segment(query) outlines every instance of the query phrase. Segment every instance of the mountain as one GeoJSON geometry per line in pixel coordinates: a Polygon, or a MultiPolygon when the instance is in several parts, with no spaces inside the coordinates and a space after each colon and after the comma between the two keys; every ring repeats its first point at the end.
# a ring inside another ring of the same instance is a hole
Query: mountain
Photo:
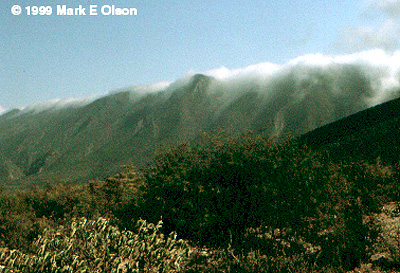
{"type": "Polygon", "coordinates": [[[151,159],[155,150],[167,143],[177,144],[194,138],[202,131],[211,131],[222,129],[232,133],[242,132],[249,129],[266,133],[272,137],[281,138],[289,134],[300,135],[319,127],[370,107],[366,99],[371,92],[371,84],[363,74],[361,68],[344,66],[340,68],[341,76],[332,78],[329,71],[311,69],[306,76],[299,79],[296,69],[265,84],[257,80],[237,81],[225,81],[209,76],[199,74],[181,79],[158,92],[138,92],[134,89],[110,94],[85,105],[70,104],[60,107],[43,106],[39,105],[22,110],[14,110],[0,116],[0,183],[12,187],[29,187],[56,180],[84,182],[90,179],[102,178],[117,173],[122,165],[131,164],[140,167],[151,159]]]}

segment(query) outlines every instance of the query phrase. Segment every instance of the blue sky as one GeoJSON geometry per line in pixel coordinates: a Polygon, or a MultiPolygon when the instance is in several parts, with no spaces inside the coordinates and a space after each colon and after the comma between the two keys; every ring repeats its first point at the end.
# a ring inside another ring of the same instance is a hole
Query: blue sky
{"type": "Polygon", "coordinates": [[[2,0],[0,4],[0,72],[0,110],[22,107],[57,98],[72,98],[104,95],[111,91],[134,85],[146,85],[164,81],[173,82],[190,71],[207,71],[223,66],[233,70],[264,62],[283,64],[299,56],[316,53],[328,55],[346,54],[373,48],[381,48],[387,51],[396,51],[399,46],[399,32],[400,0],[351,0],[347,1],[329,0],[277,0],[273,1],[261,0],[244,1],[228,0],[203,1],[151,0],[2,0]],[[138,16],[56,16],[56,6],[65,5],[74,8],[80,5],[88,9],[90,5],[114,5],[118,7],[137,8],[138,16]],[[25,6],[49,5],[54,9],[51,16],[27,16],[25,6]],[[16,16],[11,14],[11,7],[17,4],[22,7],[22,15],[16,16]]]}

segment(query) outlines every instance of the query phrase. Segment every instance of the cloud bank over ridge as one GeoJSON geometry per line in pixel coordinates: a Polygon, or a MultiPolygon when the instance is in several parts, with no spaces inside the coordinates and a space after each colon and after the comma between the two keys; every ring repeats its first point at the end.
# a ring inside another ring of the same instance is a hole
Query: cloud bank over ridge
{"type": "MultiPolygon", "coordinates": [[[[264,103],[269,103],[278,116],[279,111],[294,111],[286,109],[298,108],[300,104],[308,104],[308,108],[313,107],[322,109],[324,104],[326,109],[333,111],[341,110],[335,117],[340,117],[384,102],[399,96],[400,88],[400,50],[389,53],[379,49],[374,49],[346,55],[334,55],[312,54],[300,56],[283,64],[276,64],[267,62],[236,69],[221,67],[206,71],[190,71],[174,82],[163,82],[145,86],[134,86],[114,91],[103,97],[111,96],[119,92],[130,92],[134,100],[151,93],[165,92],[169,96],[189,83],[195,74],[203,74],[214,79],[206,91],[211,94],[216,93],[222,94],[218,98],[219,108],[221,112],[232,103],[246,93],[255,92],[259,94],[264,103]]],[[[21,113],[36,113],[47,110],[54,110],[69,107],[78,107],[86,105],[101,97],[95,96],[87,98],[77,98],[55,99],[25,107],[21,113]]],[[[300,111],[295,112],[301,116],[300,111]]]]}
{"type": "Polygon", "coordinates": [[[99,97],[97,96],[89,96],[91,97],[79,98],[63,98],[65,99],[58,98],[52,99],[48,101],[43,102],[39,102],[26,107],[21,108],[21,114],[30,113],[39,113],[44,111],[57,110],[63,109],[71,107],[81,107],[86,105],[92,102],[99,97]]]}
{"type": "Polygon", "coordinates": [[[238,69],[230,69],[223,67],[216,69],[203,72],[205,75],[213,77],[222,82],[222,86],[227,89],[239,92],[248,90],[252,85],[260,87],[268,95],[272,95],[281,92],[287,92],[276,87],[278,83],[287,83],[292,81],[296,92],[307,92],[313,88],[325,88],[325,92],[330,92],[339,95],[348,92],[357,92],[364,97],[368,107],[370,107],[398,96],[400,88],[400,51],[396,51],[392,53],[388,53],[380,49],[375,49],[351,54],[329,56],[331,55],[315,54],[301,56],[281,65],[270,63],[263,63],[238,69]],[[349,89],[352,79],[354,87],[352,90],[349,89]],[[353,73],[351,77],[348,73],[353,73]]]}

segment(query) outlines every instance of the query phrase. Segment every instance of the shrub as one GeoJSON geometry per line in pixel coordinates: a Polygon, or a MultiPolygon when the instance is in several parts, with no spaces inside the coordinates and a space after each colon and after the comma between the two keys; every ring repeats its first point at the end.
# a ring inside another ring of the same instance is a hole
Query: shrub
{"type": "MultiPolygon", "coordinates": [[[[365,165],[359,164],[335,165],[309,149],[293,140],[279,143],[272,141],[261,135],[249,133],[236,138],[208,136],[196,143],[182,145],[178,147],[169,148],[158,156],[153,164],[144,172],[145,182],[143,201],[140,207],[143,218],[152,219],[163,216],[167,231],[176,230],[180,235],[197,243],[201,246],[233,247],[235,255],[254,250],[256,246],[246,243],[249,237],[245,235],[247,230],[263,227],[282,230],[287,239],[294,238],[298,241],[304,241],[320,248],[319,262],[346,268],[353,268],[366,258],[367,248],[371,245],[377,234],[370,224],[363,221],[363,215],[368,215],[380,206],[380,200],[375,189],[377,185],[390,182],[377,180],[365,165]]],[[[305,250],[292,244],[293,255],[305,250]]]]}
{"type": "Polygon", "coordinates": [[[56,229],[48,229],[33,243],[37,251],[36,255],[29,255],[16,250],[2,249],[0,253],[0,263],[5,265],[8,272],[124,272],[179,272],[184,264],[188,255],[187,247],[184,241],[176,239],[176,234],[172,233],[166,237],[160,232],[162,221],[155,225],[142,220],[138,220],[138,232],[122,231],[111,225],[107,219],[88,220],[83,218],[73,220],[69,229],[61,226],[56,229]]]}
{"type": "Polygon", "coordinates": [[[275,143],[262,136],[250,133],[237,138],[222,139],[217,137],[207,137],[202,145],[184,145],[170,150],[159,156],[151,167],[145,172],[146,184],[143,205],[142,203],[143,218],[164,217],[167,228],[178,231],[178,233],[200,243],[226,246],[231,240],[235,247],[241,245],[242,236],[247,228],[265,225],[277,228],[294,227],[304,230],[309,229],[303,219],[317,217],[316,200],[324,194],[323,180],[328,175],[323,166],[309,151],[293,142],[282,144],[275,143]]]}

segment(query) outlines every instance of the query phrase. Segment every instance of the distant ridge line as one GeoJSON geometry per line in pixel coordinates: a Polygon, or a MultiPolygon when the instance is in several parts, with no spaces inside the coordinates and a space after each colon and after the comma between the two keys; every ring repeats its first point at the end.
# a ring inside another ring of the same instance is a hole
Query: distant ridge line
{"type": "Polygon", "coordinates": [[[300,141],[312,148],[317,148],[324,145],[338,141],[341,138],[354,133],[358,131],[378,124],[400,116],[400,98],[398,98],[361,111],[336,121],[317,128],[300,136],[300,141]]]}

